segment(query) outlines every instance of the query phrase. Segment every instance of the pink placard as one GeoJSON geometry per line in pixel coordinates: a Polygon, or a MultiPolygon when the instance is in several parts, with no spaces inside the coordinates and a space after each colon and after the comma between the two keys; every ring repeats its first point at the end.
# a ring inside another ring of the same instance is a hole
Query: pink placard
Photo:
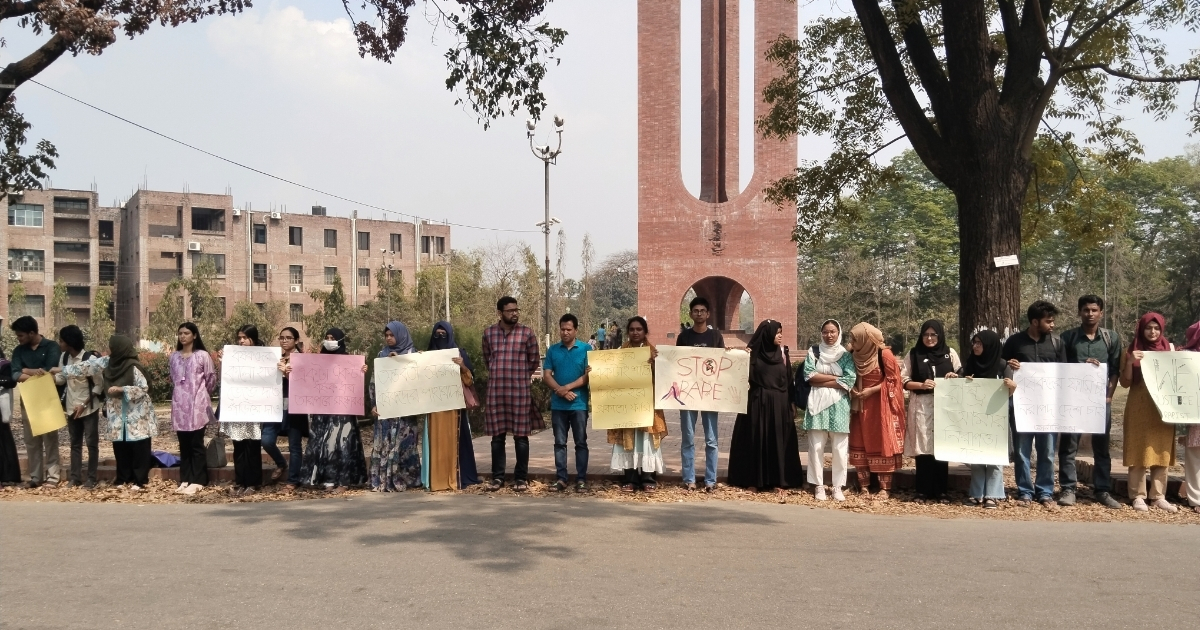
{"type": "Polygon", "coordinates": [[[364,378],[362,370],[364,358],[358,355],[312,354],[293,353],[289,359],[292,369],[289,380],[288,413],[297,414],[321,414],[361,416],[364,412],[364,378]]]}

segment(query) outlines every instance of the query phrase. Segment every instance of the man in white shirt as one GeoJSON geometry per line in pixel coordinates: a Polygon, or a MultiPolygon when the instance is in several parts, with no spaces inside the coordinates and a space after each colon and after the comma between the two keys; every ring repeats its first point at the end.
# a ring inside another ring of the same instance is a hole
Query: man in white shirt
{"type": "MultiPolygon", "coordinates": [[[[59,372],[55,377],[56,384],[61,388],[64,410],[67,416],[70,441],[70,482],[72,486],[90,488],[96,486],[98,459],[98,422],[101,406],[101,399],[94,380],[89,377],[67,377],[59,372]],[[87,478],[83,481],[82,468],[82,452],[85,439],[88,451],[87,478]]],[[[74,324],[60,329],[58,342],[62,351],[59,362],[59,367],[76,364],[94,357],[96,353],[84,350],[84,339],[82,331],[74,324]]]]}

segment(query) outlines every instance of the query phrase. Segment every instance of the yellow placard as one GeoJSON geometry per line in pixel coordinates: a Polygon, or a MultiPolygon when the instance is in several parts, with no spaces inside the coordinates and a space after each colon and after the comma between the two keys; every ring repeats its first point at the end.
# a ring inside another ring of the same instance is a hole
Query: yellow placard
{"type": "Polygon", "coordinates": [[[47,374],[42,376],[32,377],[24,382],[18,384],[18,389],[33,436],[37,436],[56,431],[66,426],[67,422],[52,375],[47,374]]]}
{"type": "Polygon", "coordinates": [[[654,422],[653,382],[653,372],[650,360],[651,355],[648,347],[588,352],[589,378],[589,392],[592,408],[592,429],[615,429],[649,427],[654,422]]]}

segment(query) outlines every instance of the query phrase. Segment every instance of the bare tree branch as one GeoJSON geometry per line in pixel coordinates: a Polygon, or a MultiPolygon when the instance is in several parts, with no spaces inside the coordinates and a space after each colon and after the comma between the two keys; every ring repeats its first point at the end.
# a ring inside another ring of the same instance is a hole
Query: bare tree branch
{"type": "Polygon", "coordinates": [[[1186,75],[1175,77],[1142,75],[1131,73],[1113,68],[1107,64],[1097,63],[1095,64],[1083,64],[1062,68],[1061,73],[1065,74],[1074,72],[1098,69],[1110,75],[1138,82],[1155,83],[1180,83],[1200,81],[1200,75],[1186,75]]]}

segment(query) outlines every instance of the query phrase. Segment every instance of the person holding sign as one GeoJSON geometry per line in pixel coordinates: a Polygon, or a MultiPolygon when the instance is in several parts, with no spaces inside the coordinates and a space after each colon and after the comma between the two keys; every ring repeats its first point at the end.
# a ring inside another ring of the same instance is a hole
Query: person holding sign
{"type": "MultiPolygon", "coordinates": [[[[311,414],[309,418],[311,435],[305,448],[300,475],[300,482],[318,488],[323,487],[337,493],[344,492],[347,488],[364,484],[368,479],[367,468],[362,441],[357,424],[358,415],[320,414],[311,414]]],[[[321,343],[319,354],[347,355],[346,337],[343,331],[337,328],[329,328],[321,343]]],[[[365,375],[368,369],[364,361],[360,371],[365,375]]],[[[290,372],[290,366],[285,366],[285,372],[290,372]]]]}
{"type": "MultiPolygon", "coordinates": [[[[983,329],[973,336],[971,350],[963,370],[964,377],[969,380],[976,378],[1003,379],[1010,397],[1016,388],[1011,369],[1002,357],[1002,343],[998,334],[991,330],[983,329]]],[[[1005,498],[1002,467],[998,465],[970,464],[971,478],[966,504],[991,509],[999,508],[999,502],[1005,498]]]]}
{"type": "Polygon", "coordinates": [[[928,320],[922,326],[920,336],[912,350],[905,357],[901,370],[903,387],[910,392],[907,408],[907,423],[904,456],[914,457],[916,462],[915,489],[919,496],[918,501],[943,501],[949,481],[948,462],[937,460],[934,456],[934,390],[938,378],[955,378],[962,369],[958,353],[946,344],[944,325],[939,320],[928,320]]]}
{"type": "MultiPolygon", "coordinates": [[[[430,489],[460,489],[479,484],[468,414],[466,408],[456,410],[431,413],[427,428],[431,425],[435,428],[428,435],[430,489]],[[451,483],[437,481],[444,478],[451,483]]],[[[479,406],[474,391],[474,376],[472,363],[466,352],[457,346],[452,325],[446,321],[439,321],[434,325],[427,350],[432,351],[455,349],[460,355],[454,362],[459,366],[465,401],[468,407],[479,406]]]]}
{"type": "Polygon", "coordinates": [[[768,319],[760,323],[749,343],[750,357],[749,389],[747,413],[738,415],[731,437],[728,479],[730,485],[746,488],[753,492],[762,489],[775,488],[782,503],[787,489],[803,486],[804,478],[799,453],[794,411],[790,399],[792,375],[787,348],[782,345],[783,335],[781,322],[768,319]]]}
{"type": "MultiPolygon", "coordinates": [[[[17,336],[18,346],[12,350],[11,368],[14,379],[19,383],[45,374],[57,365],[62,350],[56,342],[41,335],[36,320],[30,316],[22,316],[13,322],[10,327],[17,336]]],[[[54,488],[59,482],[59,462],[58,431],[52,431],[34,436],[29,420],[30,416],[24,400],[21,400],[24,443],[28,459],[29,488],[36,488],[45,483],[54,488]]]]}
{"type": "MultiPolygon", "coordinates": [[[[396,418],[379,418],[375,424],[369,471],[371,490],[377,492],[402,492],[411,487],[419,487],[421,483],[421,462],[418,441],[418,422],[421,416],[407,416],[396,418]]],[[[379,358],[409,354],[416,351],[407,327],[399,321],[392,321],[387,324],[383,332],[384,345],[378,354],[379,358]]],[[[378,408],[373,406],[371,414],[378,419],[379,413],[378,408]]],[[[371,398],[375,400],[375,382],[371,386],[371,398]]]]}
{"type": "Polygon", "coordinates": [[[487,434],[491,435],[492,478],[487,490],[495,491],[503,487],[505,472],[505,438],[508,433],[513,433],[516,462],[514,470],[514,490],[520,492],[528,490],[527,476],[529,453],[529,433],[534,426],[542,427],[541,417],[534,407],[530,388],[532,376],[539,366],[540,354],[537,338],[532,329],[518,323],[520,310],[515,298],[504,296],[497,301],[499,322],[485,329],[482,338],[483,355],[489,374],[486,403],[485,427],[487,434]]]}
{"type": "Polygon", "coordinates": [[[207,424],[215,420],[211,403],[211,396],[217,384],[213,363],[202,341],[198,327],[193,322],[185,322],[178,327],[176,351],[169,356],[169,373],[173,385],[171,411],[172,426],[176,431],[180,449],[180,484],[175,493],[192,495],[208,485],[207,462],[204,435],[207,424]]]}
{"type": "MultiPolygon", "coordinates": [[[[234,442],[234,453],[235,495],[249,495],[255,493],[262,484],[261,422],[223,422],[220,429],[234,442]]],[[[260,339],[258,329],[253,325],[244,325],[236,332],[236,346],[258,347],[265,346],[260,339]]],[[[223,350],[217,352],[215,356],[218,366],[222,359],[223,350]]],[[[218,407],[218,418],[221,411],[218,407]]]]}
{"type": "Polygon", "coordinates": [[[289,413],[289,398],[292,355],[298,352],[299,332],[293,327],[288,326],[281,329],[277,337],[281,351],[281,357],[278,367],[283,374],[282,385],[284,415],[282,423],[263,425],[262,442],[264,449],[276,464],[276,469],[271,481],[278,482],[286,472],[287,482],[284,490],[292,493],[301,483],[301,472],[303,465],[303,438],[310,437],[307,414],[289,413]],[[284,460],[277,444],[279,433],[287,433],[289,452],[288,460],[284,460]]]}
{"type": "Polygon", "coordinates": [[[1120,385],[1129,389],[1124,415],[1124,441],[1123,460],[1128,467],[1127,495],[1136,511],[1148,511],[1147,498],[1159,509],[1169,512],[1177,512],[1178,508],[1166,500],[1167,467],[1176,464],[1174,426],[1163,421],[1159,409],[1152,399],[1142,374],[1141,361],[1146,351],[1162,352],[1175,350],[1163,334],[1165,319],[1160,313],[1148,312],[1139,319],[1133,342],[1121,358],[1120,385]],[[1147,495],[1146,474],[1149,468],[1152,487],[1147,495]]]}
{"type": "Polygon", "coordinates": [[[902,465],[905,435],[905,410],[899,365],[890,349],[885,346],[881,331],[864,321],[851,329],[849,347],[856,366],[856,385],[851,391],[851,413],[849,451],[849,462],[855,466],[861,493],[869,496],[870,474],[876,473],[879,483],[878,499],[887,501],[892,484],[894,471],[902,465]]]}
{"type": "MultiPolygon", "coordinates": [[[[661,452],[661,440],[668,434],[663,410],[654,409],[653,414],[653,425],[642,428],[608,429],[607,442],[613,446],[610,468],[624,472],[621,490],[625,492],[634,492],[639,486],[646,492],[655,492],[657,488],[657,474],[662,473],[665,467],[661,452]]],[[[647,341],[648,325],[645,319],[640,316],[635,316],[629,319],[626,327],[627,339],[622,345],[622,349],[648,347],[650,352],[651,373],[658,350],[647,341]]]]}
{"type": "Polygon", "coordinates": [[[559,319],[560,343],[549,346],[543,365],[543,381],[552,391],[550,407],[554,442],[554,456],[557,480],[551,487],[551,491],[562,491],[567,489],[568,480],[566,439],[568,431],[572,432],[575,447],[576,479],[576,491],[581,492],[587,490],[586,479],[589,452],[587,442],[588,378],[587,345],[576,339],[578,320],[573,314],[567,313],[559,319]]]}
{"type": "MultiPolygon", "coordinates": [[[[1185,438],[1183,438],[1185,449],[1184,469],[1185,477],[1186,495],[1189,504],[1195,512],[1200,513],[1200,424],[1191,425],[1185,438]]],[[[1180,350],[1200,352],[1200,321],[1191,325],[1186,331],[1185,344],[1180,350]]],[[[1193,395],[1200,395],[1200,392],[1193,392],[1193,395]]]]}
{"type": "MultiPolygon", "coordinates": [[[[705,492],[711,492],[715,489],[718,458],[718,412],[712,411],[680,410],[681,436],[681,456],[682,480],[685,488],[689,491],[695,490],[695,448],[694,441],[695,427],[698,415],[702,422],[705,438],[705,492]]],[[[721,332],[707,325],[710,311],[709,302],[703,297],[697,296],[690,301],[689,308],[693,323],[692,327],[682,330],[677,337],[676,346],[725,348],[721,332]]]]}
{"type": "Polygon", "coordinates": [[[855,385],[857,378],[853,357],[842,345],[842,330],[839,322],[831,319],[823,322],[821,329],[822,343],[810,350],[803,365],[803,376],[811,388],[805,407],[804,429],[808,432],[809,450],[808,482],[813,486],[815,498],[819,501],[826,500],[824,481],[824,445],[829,442],[832,452],[832,495],[835,501],[845,501],[842,488],[846,485],[849,453],[850,405],[848,394],[855,385]]]}
{"type": "Polygon", "coordinates": [[[137,491],[147,485],[152,456],[151,439],[158,431],[158,423],[149,394],[150,388],[146,370],[140,363],[132,340],[124,335],[113,335],[109,341],[109,355],[51,370],[55,374],[61,373],[67,377],[91,377],[100,379],[100,386],[106,397],[106,421],[101,423],[103,431],[112,442],[116,466],[116,485],[129,485],[130,489],[137,491]]]}

